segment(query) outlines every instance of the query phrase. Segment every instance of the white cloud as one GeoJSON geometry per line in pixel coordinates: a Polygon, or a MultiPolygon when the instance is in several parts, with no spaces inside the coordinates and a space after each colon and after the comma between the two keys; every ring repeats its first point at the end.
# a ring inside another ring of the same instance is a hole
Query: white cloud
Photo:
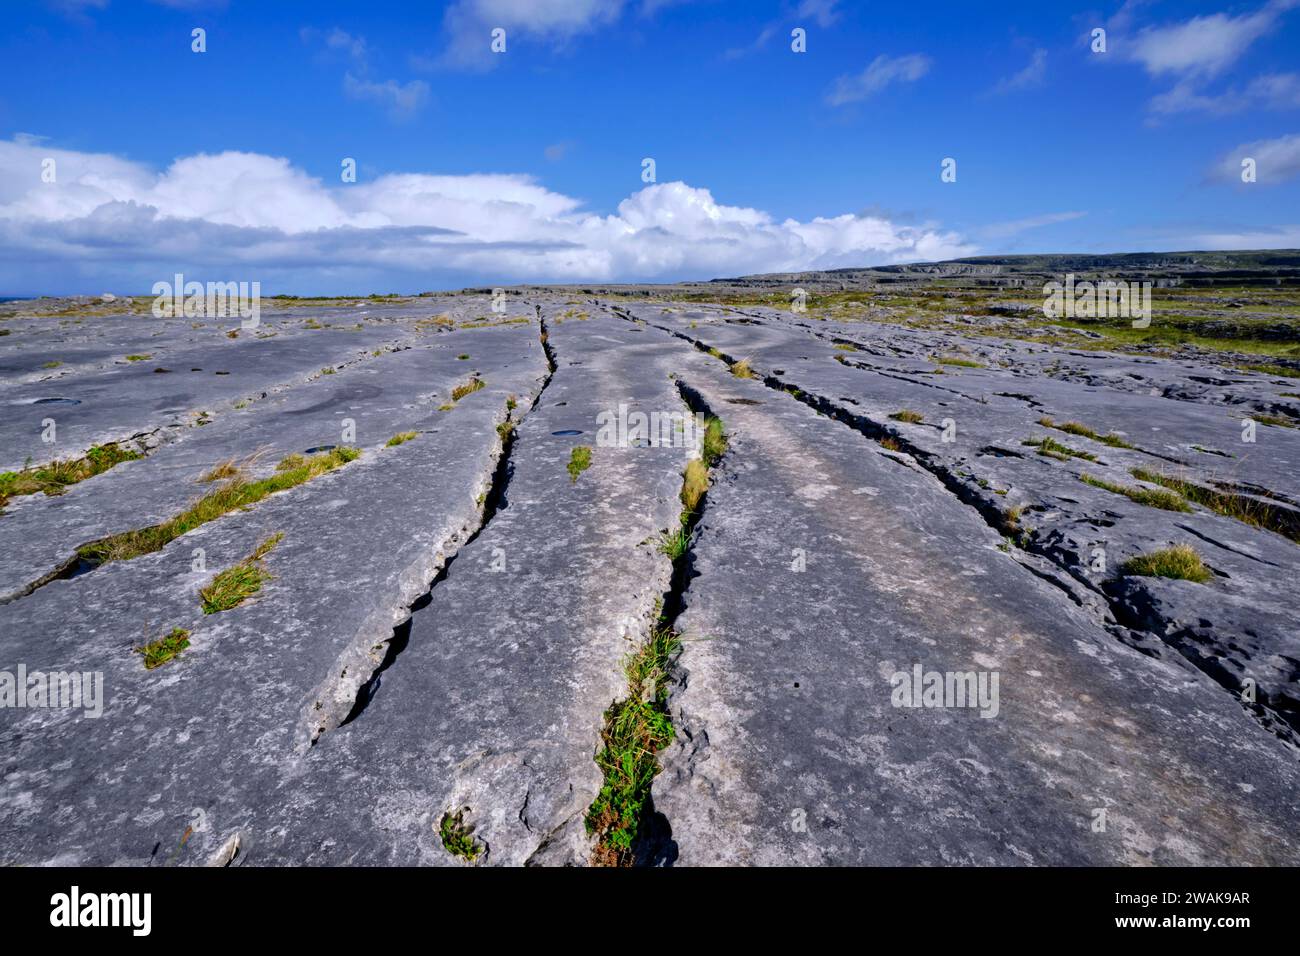
{"type": "Polygon", "coordinates": [[[1042,82],[1046,70],[1047,50],[1040,48],[1035,50],[1028,65],[1013,75],[1002,80],[996,85],[994,92],[1001,93],[1011,92],[1035,86],[1042,82]]]}
{"type": "Polygon", "coordinates": [[[1277,184],[1300,175],[1300,134],[1291,134],[1277,138],[1244,143],[1229,152],[1210,170],[1209,179],[1241,183],[1242,159],[1250,158],[1255,160],[1257,184],[1277,184]]]}
{"type": "Polygon", "coordinates": [[[344,94],[352,100],[373,102],[385,107],[391,120],[400,121],[412,118],[429,100],[429,85],[420,79],[402,83],[394,79],[380,80],[374,78],[370,67],[371,51],[364,37],[351,34],[337,27],[325,32],[312,27],[304,27],[298,32],[304,44],[322,46],[324,58],[338,60],[333,54],[340,54],[352,65],[344,72],[342,83],[344,94]]]}
{"type": "Polygon", "coordinates": [[[841,12],[837,9],[840,0],[802,0],[796,11],[796,18],[811,18],[816,25],[824,28],[832,25],[840,18],[841,12]]]}
{"type": "Polygon", "coordinates": [[[1229,231],[1205,232],[1179,238],[1173,247],[1177,249],[1224,250],[1291,249],[1300,247],[1300,225],[1281,225],[1270,229],[1250,231],[1229,231]]]}
{"type": "Polygon", "coordinates": [[[1088,213],[1081,211],[1068,211],[1059,213],[1054,213],[991,224],[981,228],[977,233],[983,238],[994,240],[1010,238],[1027,230],[1074,220],[1084,217],[1088,213]]]}
{"type": "Polygon", "coordinates": [[[777,221],[761,210],[719,204],[708,190],[677,182],[650,185],[626,198],[610,216],[583,211],[581,201],[549,190],[528,176],[504,174],[448,176],[419,173],[388,175],[369,183],[326,185],[282,158],[236,152],[184,157],[160,173],[114,156],[52,149],[29,137],[0,142],[0,289],[31,291],[30,282],[42,282],[48,291],[66,291],[75,281],[108,288],[141,288],[177,270],[262,281],[266,287],[300,291],[454,285],[474,282],[668,280],[945,258],[977,251],[959,236],[930,224],[904,227],[876,214],[777,221]],[[48,156],[58,162],[56,184],[41,182],[41,159],[48,156]]]}
{"type": "Polygon", "coordinates": [[[615,21],[623,10],[625,0],[458,0],[445,10],[443,25],[449,41],[440,62],[448,66],[485,68],[493,65],[497,58],[490,50],[491,31],[496,28],[506,29],[508,54],[511,43],[521,36],[551,42],[564,42],[580,34],[615,21]]]}
{"type": "Polygon", "coordinates": [[[379,82],[356,77],[350,71],[344,74],[343,87],[346,94],[353,99],[377,102],[387,107],[391,117],[395,119],[405,119],[415,114],[428,99],[429,85],[421,80],[413,80],[403,84],[390,80],[379,82]]]}
{"type": "Polygon", "coordinates": [[[1152,98],[1148,108],[1154,113],[1166,115],[1190,112],[1202,112],[1220,115],[1238,112],[1248,108],[1289,109],[1300,108],[1300,75],[1293,73],[1263,75],[1255,78],[1243,89],[1233,88],[1219,94],[1206,94],[1198,91],[1195,84],[1189,81],[1180,82],[1168,91],[1152,98]]]}
{"type": "Polygon", "coordinates": [[[1141,63],[1152,76],[1174,75],[1178,76],[1212,78],[1236,62],[1255,41],[1269,33],[1282,12],[1297,5],[1297,0],[1273,0],[1256,12],[1235,17],[1222,13],[1198,17],[1171,26],[1142,28],[1127,47],[1129,57],[1141,63]]]}
{"type": "Polygon", "coordinates": [[[832,90],[827,96],[827,102],[834,106],[864,100],[894,83],[913,82],[919,79],[929,71],[932,62],[930,58],[922,54],[910,54],[892,58],[883,54],[877,57],[861,74],[841,76],[837,79],[832,90]]]}

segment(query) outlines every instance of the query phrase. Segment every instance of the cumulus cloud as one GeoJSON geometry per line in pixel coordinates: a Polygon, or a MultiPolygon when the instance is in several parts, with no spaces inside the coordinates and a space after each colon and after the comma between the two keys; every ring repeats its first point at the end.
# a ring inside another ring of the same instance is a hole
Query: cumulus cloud
{"type": "Polygon", "coordinates": [[[883,216],[856,214],[778,221],[759,209],[720,204],[708,190],[677,182],[650,185],[629,196],[608,216],[585,211],[580,200],[547,189],[529,176],[510,174],[443,175],[414,173],[388,175],[368,183],[327,185],[281,158],[235,151],[182,157],[160,172],[114,156],[54,149],[29,136],[0,142],[0,284],[27,292],[33,280],[60,292],[81,281],[119,288],[144,286],[177,270],[262,281],[268,290],[317,291],[443,286],[493,282],[660,281],[944,258],[972,254],[974,246],[931,224],[901,227],[883,216]],[[57,182],[41,182],[41,161],[55,159],[57,182]]]}
{"type": "Polygon", "coordinates": [[[864,100],[894,83],[913,82],[919,79],[929,71],[932,61],[924,54],[910,54],[894,58],[883,54],[876,57],[868,67],[859,74],[838,77],[826,99],[830,105],[835,106],[864,100]]]}

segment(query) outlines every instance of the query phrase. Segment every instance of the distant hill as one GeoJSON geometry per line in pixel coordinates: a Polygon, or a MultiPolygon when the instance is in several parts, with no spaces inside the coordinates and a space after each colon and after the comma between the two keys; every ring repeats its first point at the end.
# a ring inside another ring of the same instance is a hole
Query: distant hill
{"type": "Polygon", "coordinates": [[[776,273],[716,279],[711,282],[734,287],[788,286],[796,284],[812,288],[850,288],[863,285],[954,279],[964,285],[1001,286],[1029,285],[1068,273],[1078,276],[1103,276],[1116,279],[1151,279],[1162,285],[1300,285],[1300,250],[1250,250],[1226,252],[1216,251],[1154,252],[1100,254],[1042,254],[969,257],[935,262],[790,273],[776,273]]]}

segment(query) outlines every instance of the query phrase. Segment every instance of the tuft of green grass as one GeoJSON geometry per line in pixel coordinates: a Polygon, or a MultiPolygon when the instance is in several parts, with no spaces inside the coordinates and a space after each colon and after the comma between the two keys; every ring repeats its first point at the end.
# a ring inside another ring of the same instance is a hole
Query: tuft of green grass
{"type": "Polygon", "coordinates": [[[51,369],[59,367],[63,364],[60,360],[51,360],[42,364],[40,368],[47,369],[51,369]]]}
{"type": "Polygon", "coordinates": [[[856,345],[849,343],[837,343],[834,347],[835,349],[848,352],[853,352],[858,350],[856,345]]]}
{"type": "Polygon", "coordinates": [[[1254,527],[1271,530],[1300,543],[1300,530],[1293,524],[1277,518],[1277,513],[1266,505],[1248,497],[1219,491],[1193,483],[1178,477],[1141,468],[1135,468],[1130,472],[1138,479],[1162,486],[1178,496],[1189,499],[1217,513],[1254,527]]]}
{"type": "Polygon", "coordinates": [[[919,423],[924,420],[922,414],[908,409],[904,409],[889,415],[889,418],[896,421],[907,423],[919,423]]]}
{"type": "Polygon", "coordinates": [[[669,557],[671,561],[676,561],[684,555],[688,549],[690,541],[689,518],[689,513],[683,512],[679,525],[676,530],[662,533],[659,545],[659,551],[669,557]]]}
{"type": "Polygon", "coordinates": [[[1039,454],[1062,461],[1068,461],[1072,456],[1091,462],[1097,462],[1096,456],[1090,453],[1078,450],[1058,442],[1048,436],[1041,439],[1027,440],[1022,443],[1027,446],[1037,447],[1039,454]]]}
{"type": "Polygon", "coordinates": [[[943,355],[931,357],[933,361],[941,365],[965,367],[970,368],[986,368],[982,363],[969,359],[957,356],[943,355]]]}
{"type": "Polygon", "coordinates": [[[467,353],[462,353],[457,356],[457,360],[469,360],[471,356],[467,353]]]}
{"type": "Polygon", "coordinates": [[[700,459],[691,459],[687,464],[683,472],[683,483],[680,496],[685,511],[689,513],[695,511],[709,486],[709,479],[708,466],[700,459]]]}
{"type": "Polygon", "coordinates": [[[485,382],[477,377],[473,377],[466,383],[455,387],[450,395],[453,403],[468,395],[485,387],[485,382]]]}
{"type": "Polygon", "coordinates": [[[295,487],[352,461],[361,455],[358,449],[344,446],[306,458],[291,455],[279,464],[275,474],[267,478],[253,481],[237,475],[196,501],[184,511],[163,523],[110,536],[79,547],[78,552],[83,559],[96,564],[132,559],[158,551],[177,538],[232,511],[247,507],[272,494],[295,487]]]}
{"type": "Polygon", "coordinates": [[[576,482],[580,474],[590,467],[592,459],[592,448],[588,446],[575,446],[572,450],[570,459],[566,467],[572,482],[576,482]]]}
{"type": "Polygon", "coordinates": [[[640,828],[653,780],[660,770],[656,754],[675,739],[667,704],[668,673],[681,645],[680,637],[660,619],[654,626],[645,644],[628,656],[623,667],[628,683],[627,696],[606,710],[601,749],[595,760],[604,775],[604,785],[585,817],[586,829],[598,839],[592,863],[607,866],[627,866],[632,862],[632,850],[640,828]]]}
{"type": "Polygon", "coordinates": [[[1191,512],[1194,511],[1181,495],[1165,490],[1156,490],[1133,486],[1122,485],[1098,478],[1086,473],[1079,476],[1084,483],[1127,497],[1137,503],[1165,510],[1177,512],[1191,512]]]}
{"type": "Polygon", "coordinates": [[[283,532],[277,532],[263,541],[249,557],[215,576],[211,583],[199,591],[200,601],[204,614],[210,614],[229,610],[241,604],[261,589],[262,585],[273,577],[262,564],[262,560],[283,538],[283,532]]]}
{"type": "Polygon", "coordinates": [[[326,367],[321,370],[321,375],[331,375],[336,374],[336,369],[332,367],[326,367]]]}
{"type": "Polygon", "coordinates": [[[1300,371],[1290,367],[1274,364],[1248,364],[1236,366],[1240,370],[1257,372],[1268,375],[1296,378],[1300,378],[1300,371]]]}
{"type": "Polygon", "coordinates": [[[1038,419],[1039,424],[1045,427],[1052,428],[1071,434],[1089,438],[1112,447],[1131,449],[1135,447],[1120,436],[1114,433],[1102,434],[1078,422],[1055,423],[1049,416],[1038,419]]]}
{"type": "Polygon", "coordinates": [[[25,467],[22,471],[0,472],[0,513],[6,507],[10,498],[40,493],[52,496],[61,495],[67,487],[103,473],[121,463],[142,458],[140,453],[121,448],[115,442],[91,447],[82,458],[53,461],[34,469],[25,467]]]}
{"type": "Polygon", "coordinates": [[[1296,427],[1296,421],[1290,418],[1257,412],[1253,412],[1248,416],[1257,423],[1279,427],[1293,428],[1296,427]]]}
{"type": "Polygon", "coordinates": [[[386,443],[386,447],[393,447],[401,445],[418,437],[418,431],[404,431],[396,434],[389,439],[386,443]]]}
{"type": "Polygon", "coordinates": [[[728,444],[722,420],[718,417],[710,416],[705,423],[705,431],[702,446],[702,458],[708,467],[713,467],[727,450],[728,444]]]}
{"type": "Polygon", "coordinates": [[[129,362],[148,361],[153,357],[152,354],[129,354],[124,357],[129,362]]]}
{"type": "Polygon", "coordinates": [[[1141,576],[1155,576],[1204,583],[1212,578],[1212,572],[1205,566],[1197,552],[1188,545],[1182,544],[1135,557],[1122,564],[1122,571],[1127,574],[1141,576]]]}
{"type": "Polygon", "coordinates": [[[450,853],[471,863],[475,863],[482,853],[482,848],[473,838],[473,827],[464,823],[464,810],[458,810],[454,813],[444,813],[439,824],[439,833],[443,847],[450,853]]]}
{"type": "Polygon", "coordinates": [[[190,646],[190,631],[177,627],[166,635],[135,649],[135,651],[143,656],[145,669],[151,670],[163,665],[175,657],[190,646]]]}
{"type": "Polygon", "coordinates": [[[216,465],[201,477],[199,481],[203,483],[209,483],[234,477],[240,473],[240,470],[233,459],[229,459],[216,465]]]}
{"type": "Polygon", "coordinates": [[[748,359],[742,359],[730,365],[729,370],[735,377],[743,379],[754,379],[756,376],[751,367],[748,359]]]}

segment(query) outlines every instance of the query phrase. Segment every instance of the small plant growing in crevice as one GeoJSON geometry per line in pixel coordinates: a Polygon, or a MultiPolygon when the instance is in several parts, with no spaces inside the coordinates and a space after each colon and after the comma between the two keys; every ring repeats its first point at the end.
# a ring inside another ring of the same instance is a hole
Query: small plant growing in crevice
{"type": "Polygon", "coordinates": [[[1133,468],[1130,473],[1137,479],[1159,485],[1180,498],[1189,499],[1217,513],[1254,527],[1271,530],[1300,543],[1300,531],[1294,523],[1278,519],[1275,511],[1263,503],[1244,496],[1214,490],[1175,476],[1152,471],[1142,468],[1133,468]]]}
{"type": "Polygon", "coordinates": [[[1090,453],[1078,450],[1058,442],[1048,436],[1041,439],[1027,440],[1022,443],[1026,446],[1036,447],[1040,455],[1067,462],[1072,456],[1091,462],[1097,462],[1096,456],[1090,453]]]}
{"type": "Polygon", "coordinates": [[[454,813],[444,813],[439,824],[439,834],[443,846],[449,853],[470,863],[476,863],[484,850],[473,836],[473,827],[464,822],[464,809],[459,809],[454,813]]]}
{"type": "Polygon", "coordinates": [[[272,577],[261,561],[283,538],[283,532],[277,532],[263,541],[249,557],[215,576],[211,583],[199,591],[200,602],[205,615],[233,609],[261,590],[262,585],[272,577]]]}
{"type": "Polygon", "coordinates": [[[908,409],[903,409],[889,415],[889,418],[896,421],[913,424],[923,422],[924,417],[921,413],[908,409]]]}
{"type": "Polygon", "coordinates": [[[161,666],[174,658],[184,650],[190,646],[190,631],[178,627],[173,629],[166,635],[135,649],[136,653],[142,654],[145,669],[151,670],[161,666]]]}
{"type": "Polygon", "coordinates": [[[1137,503],[1169,511],[1190,513],[1194,510],[1180,494],[1165,490],[1122,485],[1084,473],[1079,476],[1080,480],[1087,484],[1124,496],[1137,503]]]}
{"type": "Polygon", "coordinates": [[[592,448],[588,446],[577,446],[572,449],[570,458],[566,467],[572,482],[576,483],[579,475],[590,467],[592,460],[592,448]]]}
{"type": "Polygon", "coordinates": [[[140,459],[144,455],[112,443],[92,446],[82,458],[57,460],[36,468],[25,467],[20,471],[0,472],[0,512],[8,503],[9,498],[40,493],[50,496],[60,495],[70,486],[103,473],[121,463],[140,459]]]}
{"type": "Polygon", "coordinates": [[[1112,447],[1131,449],[1135,447],[1120,436],[1113,433],[1101,434],[1089,427],[1078,422],[1068,422],[1058,425],[1050,416],[1038,419],[1038,423],[1044,427],[1053,428],[1067,433],[1089,438],[1112,447]]]}
{"type": "Polygon", "coordinates": [[[946,355],[939,355],[932,358],[933,361],[941,365],[971,368],[986,368],[982,363],[969,359],[958,356],[946,355]]]}
{"type": "Polygon", "coordinates": [[[742,359],[730,365],[729,370],[735,377],[743,379],[752,379],[756,377],[750,365],[749,359],[742,359]]]}
{"type": "Polygon", "coordinates": [[[232,511],[252,505],[269,495],[295,487],[355,460],[361,454],[358,449],[344,446],[306,458],[291,455],[279,464],[275,474],[267,478],[251,481],[237,475],[202,497],[178,515],[162,523],[110,536],[79,547],[77,551],[83,559],[96,565],[121,560],[129,560],[158,551],[177,538],[232,511]]]}
{"type": "Polygon", "coordinates": [[[1135,557],[1125,562],[1120,569],[1126,574],[1140,576],[1153,576],[1204,583],[1212,578],[1213,574],[1204,564],[1198,553],[1188,545],[1182,544],[1135,557]]]}
{"type": "Polygon", "coordinates": [[[386,443],[386,447],[394,447],[399,446],[418,437],[418,431],[404,431],[393,435],[386,443]]]}
{"type": "Polygon", "coordinates": [[[682,644],[678,635],[660,620],[653,628],[645,644],[626,658],[623,668],[628,681],[628,695],[606,710],[601,750],[595,759],[606,780],[586,816],[586,829],[598,839],[592,862],[603,866],[624,866],[632,863],[632,850],[639,832],[653,780],[660,770],[656,754],[674,740],[674,732],[667,707],[668,672],[682,644]]]}
{"type": "Polygon", "coordinates": [[[473,377],[466,383],[455,387],[451,394],[452,402],[456,402],[468,395],[474,392],[484,388],[486,383],[481,379],[477,377],[473,377]]]}

